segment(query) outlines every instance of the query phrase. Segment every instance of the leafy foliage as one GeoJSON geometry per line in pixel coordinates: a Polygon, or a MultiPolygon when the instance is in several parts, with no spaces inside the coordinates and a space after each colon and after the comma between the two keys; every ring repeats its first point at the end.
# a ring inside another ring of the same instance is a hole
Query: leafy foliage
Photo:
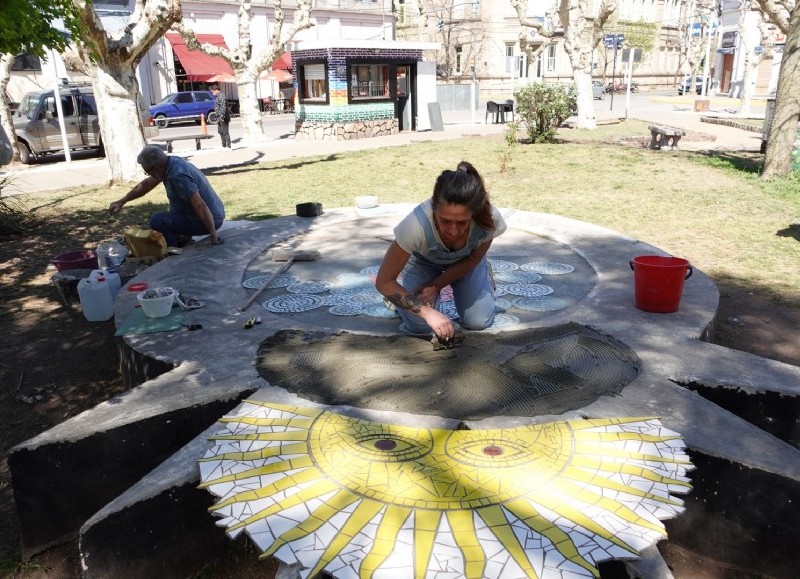
{"type": "Polygon", "coordinates": [[[32,214],[27,206],[19,196],[3,196],[3,190],[12,188],[11,178],[3,174],[0,178],[0,237],[12,235],[19,235],[28,232],[31,228],[35,221],[32,214]]]}
{"type": "Polygon", "coordinates": [[[514,98],[516,102],[516,112],[526,127],[528,135],[532,143],[546,143],[553,142],[555,134],[559,126],[570,116],[576,113],[576,96],[574,88],[551,84],[539,83],[532,83],[518,88],[514,93],[514,98]]]}
{"type": "Polygon", "coordinates": [[[3,7],[0,11],[0,54],[15,54],[26,53],[43,56],[47,48],[62,50],[69,44],[69,38],[53,26],[54,21],[61,20],[68,31],[73,33],[79,29],[75,6],[71,0],[3,0],[3,7]]]}

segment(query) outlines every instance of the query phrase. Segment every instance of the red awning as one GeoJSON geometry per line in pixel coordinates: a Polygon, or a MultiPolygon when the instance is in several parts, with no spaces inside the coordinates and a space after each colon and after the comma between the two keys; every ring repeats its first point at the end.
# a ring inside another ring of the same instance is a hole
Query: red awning
{"type": "MultiPolygon", "coordinates": [[[[208,55],[198,50],[189,50],[179,33],[167,33],[166,36],[187,75],[186,79],[195,82],[204,82],[217,75],[227,74],[233,76],[233,70],[229,63],[221,57],[208,55]]],[[[222,35],[216,34],[197,34],[197,39],[200,44],[209,43],[223,48],[227,47],[222,35]]]]}
{"type": "Polygon", "coordinates": [[[272,66],[273,70],[292,70],[291,52],[285,51],[275,62],[272,66]]]}

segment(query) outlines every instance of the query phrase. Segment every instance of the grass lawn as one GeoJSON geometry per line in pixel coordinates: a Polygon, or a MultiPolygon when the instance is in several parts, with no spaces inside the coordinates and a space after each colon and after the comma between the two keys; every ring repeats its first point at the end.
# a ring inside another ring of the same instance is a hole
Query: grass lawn
{"type": "MultiPolygon", "coordinates": [[[[616,141],[617,137],[648,134],[643,123],[630,121],[602,126],[596,131],[561,129],[558,144],[509,146],[503,137],[473,137],[313,158],[297,159],[211,171],[208,178],[225,201],[229,219],[257,220],[294,214],[297,202],[318,201],[326,208],[352,206],[356,195],[376,194],[382,203],[419,201],[429,196],[436,176],[445,168],[453,168],[464,158],[481,170],[495,205],[561,215],[601,225],[656,246],[691,263],[718,280],[731,279],[789,305],[800,306],[800,179],[792,178],[765,183],[758,178],[759,155],[723,153],[714,154],[678,151],[667,154],[616,141]]],[[[107,217],[107,205],[126,191],[120,187],[37,193],[22,198],[37,217],[55,230],[72,234],[79,246],[94,247],[100,240],[121,234],[125,227],[145,223],[149,213],[164,206],[165,198],[160,188],[127,206],[117,219],[107,217]]],[[[56,253],[44,253],[45,260],[56,253]]]]}

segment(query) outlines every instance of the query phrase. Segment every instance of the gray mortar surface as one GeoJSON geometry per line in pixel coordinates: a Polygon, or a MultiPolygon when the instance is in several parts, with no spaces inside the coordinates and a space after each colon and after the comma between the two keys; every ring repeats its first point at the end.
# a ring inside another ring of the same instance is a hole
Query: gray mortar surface
{"type": "MultiPolygon", "coordinates": [[[[496,417],[466,423],[471,428],[495,428],[577,417],[659,416],[666,427],[679,432],[691,449],[800,481],[800,451],[679,385],[691,381],[707,385],[738,388],[751,393],[769,391],[796,397],[800,392],[800,368],[730,350],[700,341],[713,325],[719,295],[712,281],[698,269],[686,283],[678,313],[654,314],[634,308],[631,260],[638,255],[665,254],[652,246],[601,227],[553,215],[506,209],[502,210],[510,230],[493,244],[488,257],[522,262],[563,260],[577,268],[559,294],[570,299],[570,306],[556,312],[521,314],[517,330],[577,322],[614,337],[632,349],[641,360],[641,373],[616,397],[603,397],[585,407],[558,416],[496,417]]],[[[273,314],[256,303],[243,313],[238,310],[252,292],[241,285],[244,279],[276,270],[282,264],[271,262],[269,248],[320,250],[321,260],[295,263],[288,272],[302,279],[333,280],[339,274],[379,263],[392,235],[392,228],[409,210],[411,205],[382,205],[374,209],[329,208],[318,218],[287,217],[242,225],[226,232],[224,245],[211,247],[203,241],[187,247],[183,253],[153,265],[132,281],[148,283],[150,287],[169,286],[206,303],[189,314],[191,322],[204,325],[202,330],[125,336],[125,344],[142,355],[176,365],[175,369],[109,402],[73,418],[15,448],[14,452],[86,437],[175,408],[188,408],[206,398],[236,396],[261,385],[252,399],[317,406],[264,382],[256,370],[258,345],[279,330],[294,329],[309,332],[349,332],[385,336],[398,333],[399,320],[329,315],[326,307],[295,314],[273,314]],[[242,324],[253,315],[261,315],[263,323],[245,331],[242,324]]],[[[200,481],[196,460],[207,445],[208,431],[201,433],[179,453],[91,518],[80,531],[85,538],[99,522],[166,488],[200,481]]],[[[386,422],[452,426],[453,420],[385,411],[379,415],[386,422]]],[[[135,294],[123,290],[116,301],[116,322],[118,326],[135,306],[135,294]]],[[[347,411],[371,415],[371,409],[351,409],[347,411]]],[[[88,552],[99,546],[86,543],[88,552]]]]}

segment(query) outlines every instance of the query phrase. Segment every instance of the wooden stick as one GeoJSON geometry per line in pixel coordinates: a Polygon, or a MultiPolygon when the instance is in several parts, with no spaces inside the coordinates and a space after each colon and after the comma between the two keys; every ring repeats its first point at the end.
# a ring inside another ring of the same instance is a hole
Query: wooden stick
{"type": "Polygon", "coordinates": [[[277,270],[264,282],[258,288],[255,293],[248,298],[239,309],[242,312],[246,311],[258,297],[277,276],[287,271],[295,261],[293,257],[290,257],[282,267],[277,270]]]}

